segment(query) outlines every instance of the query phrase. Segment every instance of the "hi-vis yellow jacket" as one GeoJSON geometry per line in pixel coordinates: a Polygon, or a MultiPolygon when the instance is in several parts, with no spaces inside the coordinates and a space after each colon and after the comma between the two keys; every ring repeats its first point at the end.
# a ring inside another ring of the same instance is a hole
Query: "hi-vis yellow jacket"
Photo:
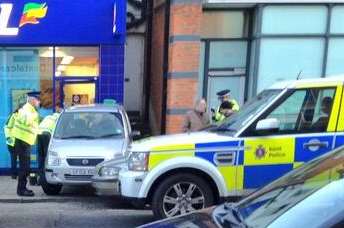
{"type": "Polygon", "coordinates": [[[29,144],[30,145],[34,145],[37,137],[37,135],[39,132],[39,115],[37,111],[30,103],[26,103],[18,112],[17,118],[15,119],[14,126],[12,130],[12,136],[17,139],[19,139],[29,144]]]}
{"type": "Polygon", "coordinates": [[[14,126],[15,120],[18,115],[16,111],[15,113],[12,113],[8,121],[4,127],[4,131],[6,140],[6,144],[13,147],[15,142],[15,139],[12,134],[12,130],[14,126]]]}
{"type": "Polygon", "coordinates": [[[47,132],[51,134],[54,130],[56,125],[56,123],[60,114],[58,113],[54,113],[53,115],[49,115],[45,117],[39,125],[40,133],[47,132]]]}
{"type": "MultiPolygon", "coordinates": [[[[226,119],[226,116],[220,112],[220,106],[219,106],[216,111],[214,118],[216,122],[221,122],[226,119]]],[[[233,107],[232,108],[233,111],[239,111],[240,108],[239,105],[236,100],[233,99],[228,102],[232,103],[233,107]]]]}

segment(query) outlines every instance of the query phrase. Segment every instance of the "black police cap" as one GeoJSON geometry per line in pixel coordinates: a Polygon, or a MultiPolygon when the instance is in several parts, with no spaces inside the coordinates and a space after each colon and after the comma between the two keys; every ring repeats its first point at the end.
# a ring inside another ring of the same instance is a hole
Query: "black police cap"
{"type": "Polygon", "coordinates": [[[227,89],[217,92],[217,96],[224,96],[229,95],[230,91],[229,89],[227,89]]]}
{"type": "Polygon", "coordinates": [[[40,99],[40,92],[38,91],[30,91],[32,92],[28,92],[27,95],[29,97],[33,97],[37,99],[40,99]]]}

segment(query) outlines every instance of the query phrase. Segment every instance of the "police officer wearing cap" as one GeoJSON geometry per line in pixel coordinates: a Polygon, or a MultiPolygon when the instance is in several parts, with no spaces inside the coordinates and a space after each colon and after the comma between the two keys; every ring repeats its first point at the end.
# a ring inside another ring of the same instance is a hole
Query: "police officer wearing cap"
{"type": "Polygon", "coordinates": [[[231,115],[235,112],[239,111],[240,108],[238,102],[235,100],[230,98],[230,90],[226,89],[226,90],[219,91],[217,94],[218,98],[221,103],[221,105],[217,108],[216,113],[214,110],[213,116],[213,120],[216,122],[220,122],[231,115]]]}
{"type": "Polygon", "coordinates": [[[27,178],[29,174],[30,170],[30,155],[31,146],[36,143],[37,134],[39,133],[39,115],[37,111],[40,105],[40,92],[28,92],[27,95],[27,102],[23,107],[19,109],[12,131],[12,135],[15,139],[15,143],[14,148],[15,152],[19,157],[19,170],[17,190],[17,194],[20,196],[34,196],[34,192],[26,188],[27,182],[27,178]]]}

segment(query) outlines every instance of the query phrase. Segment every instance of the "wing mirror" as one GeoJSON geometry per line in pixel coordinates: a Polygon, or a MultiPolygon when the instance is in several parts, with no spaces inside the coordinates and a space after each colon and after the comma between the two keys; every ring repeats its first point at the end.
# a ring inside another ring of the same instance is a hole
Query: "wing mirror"
{"type": "Polygon", "coordinates": [[[275,118],[267,118],[269,119],[265,119],[258,121],[258,122],[256,126],[256,131],[260,131],[260,132],[264,131],[265,132],[278,131],[279,129],[280,121],[275,118]]]}

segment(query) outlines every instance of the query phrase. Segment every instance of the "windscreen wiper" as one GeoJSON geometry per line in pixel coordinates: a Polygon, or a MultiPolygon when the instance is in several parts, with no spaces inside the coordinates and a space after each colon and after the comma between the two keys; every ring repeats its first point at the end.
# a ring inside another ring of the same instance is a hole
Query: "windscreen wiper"
{"type": "Polygon", "coordinates": [[[107,138],[116,136],[120,136],[123,134],[121,133],[113,133],[111,134],[106,134],[96,137],[97,138],[107,138]]]}
{"type": "Polygon", "coordinates": [[[81,135],[78,135],[74,136],[70,136],[62,137],[59,139],[93,139],[97,138],[93,136],[81,135]]]}

